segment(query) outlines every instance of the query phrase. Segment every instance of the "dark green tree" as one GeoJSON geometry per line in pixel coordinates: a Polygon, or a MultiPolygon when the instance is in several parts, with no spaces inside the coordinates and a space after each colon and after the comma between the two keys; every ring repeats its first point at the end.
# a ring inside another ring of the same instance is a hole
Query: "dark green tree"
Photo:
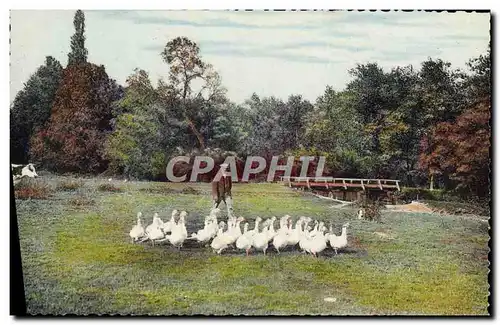
{"type": "Polygon", "coordinates": [[[472,74],[466,77],[465,85],[467,90],[467,94],[469,103],[474,103],[478,100],[490,97],[491,95],[491,51],[489,46],[486,54],[470,60],[467,64],[468,68],[471,70],[472,74]]]}
{"type": "Polygon", "coordinates": [[[283,150],[288,150],[297,148],[303,141],[303,137],[305,133],[308,114],[313,111],[314,106],[307,100],[303,99],[301,95],[290,95],[286,103],[283,105],[279,105],[276,113],[279,117],[279,126],[281,130],[282,146],[283,150]]]}
{"type": "Polygon", "coordinates": [[[221,106],[218,112],[218,115],[215,119],[210,127],[209,145],[213,148],[223,148],[226,150],[241,152],[243,148],[241,144],[243,143],[248,135],[244,128],[244,118],[240,107],[232,103],[228,102],[227,104],[221,106]]]}
{"type": "Polygon", "coordinates": [[[261,99],[258,95],[254,93],[251,98],[245,101],[245,106],[248,116],[251,135],[246,138],[244,145],[248,153],[254,155],[267,155],[272,156],[283,152],[282,144],[283,140],[281,136],[283,132],[281,130],[278,111],[283,111],[285,104],[282,100],[274,97],[266,97],[261,99]]]}
{"type": "Polygon", "coordinates": [[[431,127],[441,122],[446,122],[454,120],[463,110],[465,106],[465,94],[461,82],[462,74],[457,70],[451,69],[451,63],[438,59],[434,60],[430,58],[423,62],[419,74],[419,80],[417,85],[416,92],[421,99],[423,107],[422,118],[423,123],[429,127],[431,127]]]}
{"type": "Polygon", "coordinates": [[[82,10],[77,10],[75,14],[73,24],[74,24],[75,32],[71,38],[71,49],[68,55],[68,65],[85,63],[87,60],[88,51],[85,47],[85,18],[84,14],[82,10]]]}
{"type": "Polygon", "coordinates": [[[394,108],[386,117],[384,121],[384,126],[380,134],[380,142],[383,155],[387,158],[385,167],[391,176],[403,180],[409,186],[413,185],[418,172],[416,164],[418,159],[419,149],[419,143],[425,126],[422,122],[423,103],[421,99],[416,92],[418,80],[418,73],[411,66],[393,68],[388,75],[388,80],[391,90],[394,94],[394,108]]]}
{"type": "Polygon", "coordinates": [[[115,112],[117,116],[114,128],[106,143],[106,155],[110,162],[110,169],[116,173],[123,173],[129,177],[154,179],[163,172],[166,165],[164,152],[168,148],[164,148],[162,140],[170,134],[162,134],[169,129],[162,128],[166,122],[164,115],[166,109],[160,104],[158,93],[152,84],[146,71],[137,69],[128,79],[124,97],[117,102],[115,112]]]}
{"type": "Polygon", "coordinates": [[[365,165],[369,160],[365,159],[366,151],[370,138],[366,137],[363,127],[362,120],[354,106],[353,94],[347,91],[337,92],[328,86],[323,94],[317,99],[314,111],[308,114],[308,122],[305,137],[305,148],[309,148],[311,156],[317,155],[316,150],[327,157],[327,167],[337,176],[355,177],[368,176],[365,165]]]}
{"type": "Polygon", "coordinates": [[[372,135],[371,146],[372,155],[380,156],[382,151],[380,140],[381,133],[385,125],[385,121],[387,117],[397,106],[396,90],[392,87],[390,75],[384,72],[382,68],[376,63],[369,63],[365,64],[359,64],[348,72],[355,78],[347,85],[347,89],[353,95],[352,99],[352,103],[355,109],[361,118],[365,131],[372,135]]]}
{"type": "Polygon", "coordinates": [[[35,73],[29,78],[22,90],[18,92],[13,102],[10,112],[10,147],[11,161],[14,163],[28,163],[30,146],[29,145],[30,139],[37,130],[43,127],[50,117],[52,104],[54,100],[56,92],[61,82],[63,69],[60,63],[49,55],[45,60],[45,64],[39,67],[35,73]]]}

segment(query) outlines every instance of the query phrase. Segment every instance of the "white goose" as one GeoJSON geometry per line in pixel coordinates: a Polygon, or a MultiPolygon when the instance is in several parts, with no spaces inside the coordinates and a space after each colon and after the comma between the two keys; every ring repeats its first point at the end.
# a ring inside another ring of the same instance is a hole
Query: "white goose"
{"type": "Polygon", "coordinates": [[[289,221],[287,217],[284,221],[288,224],[287,225],[283,224],[281,228],[278,231],[276,235],[273,239],[273,245],[275,248],[278,254],[280,254],[280,253],[279,249],[284,248],[288,243],[288,236],[289,238],[291,232],[289,228],[287,228],[291,226],[291,221],[289,221]]]}
{"type": "Polygon", "coordinates": [[[291,216],[285,215],[284,217],[280,218],[280,228],[276,231],[276,235],[282,234],[285,233],[289,235],[290,232],[291,216]]]}
{"type": "Polygon", "coordinates": [[[246,232],[245,235],[246,236],[251,239],[252,239],[255,234],[259,231],[259,226],[262,219],[261,217],[257,217],[255,220],[255,224],[253,229],[246,232]]]}
{"type": "Polygon", "coordinates": [[[228,243],[229,239],[227,233],[224,233],[224,223],[222,222],[218,225],[220,226],[219,228],[216,236],[212,241],[210,245],[211,247],[214,251],[215,252],[220,255],[224,249],[228,248],[228,243]]]}
{"type": "Polygon", "coordinates": [[[314,228],[311,230],[309,230],[310,227],[307,228],[302,245],[303,249],[305,253],[311,253],[311,249],[313,241],[319,233],[320,227],[322,228],[322,223],[316,220],[314,228]]]}
{"type": "Polygon", "coordinates": [[[164,223],[163,227],[163,231],[166,233],[171,232],[173,227],[176,225],[176,218],[178,214],[178,210],[174,209],[172,212],[170,220],[164,223]]]}
{"type": "Polygon", "coordinates": [[[330,245],[334,250],[337,255],[337,251],[347,246],[348,243],[347,238],[347,227],[349,227],[349,223],[345,223],[342,228],[342,232],[340,236],[336,236],[334,233],[330,234],[329,239],[330,245]]]}
{"type": "Polygon", "coordinates": [[[300,217],[296,222],[295,227],[291,230],[289,235],[287,239],[287,246],[294,246],[298,244],[299,243],[302,231],[302,225],[305,221],[305,217],[300,217]]]}
{"type": "Polygon", "coordinates": [[[214,223],[208,216],[205,221],[205,225],[203,229],[200,230],[196,233],[192,233],[191,237],[187,238],[190,239],[194,239],[201,243],[205,243],[209,241],[212,237],[212,224],[214,224],[214,223]]]}
{"type": "Polygon", "coordinates": [[[187,212],[183,211],[180,214],[178,223],[175,226],[172,230],[172,231],[171,235],[167,235],[166,237],[174,247],[178,247],[180,249],[183,245],[184,241],[186,240],[188,236],[186,227],[185,226],[185,217],[187,216],[187,212]]]}
{"type": "Polygon", "coordinates": [[[309,236],[312,237],[313,237],[318,233],[319,229],[320,222],[317,220],[316,219],[314,224],[313,230],[309,231],[309,236]]]}
{"type": "Polygon", "coordinates": [[[276,219],[276,217],[274,216],[271,218],[270,219],[269,224],[267,232],[268,238],[268,242],[272,241],[273,239],[277,234],[277,233],[274,228],[274,223],[276,219]]]}
{"type": "Polygon", "coordinates": [[[316,257],[317,257],[317,254],[321,253],[327,246],[327,241],[328,241],[324,234],[324,233],[326,229],[323,225],[323,221],[319,225],[318,229],[319,229],[316,233],[314,237],[310,238],[306,246],[306,251],[307,251],[316,257]]]}
{"type": "Polygon", "coordinates": [[[134,242],[145,235],[144,226],[143,228],[141,218],[143,213],[139,212],[137,214],[137,223],[131,230],[129,234],[131,238],[132,242],[134,242]]]}
{"type": "Polygon", "coordinates": [[[300,233],[299,246],[302,251],[302,252],[306,252],[307,240],[308,242],[309,236],[309,228],[311,228],[307,225],[311,222],[311,218],[310,217],[306,217],[308,218],[305,218],[305,222],[303,225],[303,230],[301,229],[300,233]]]}
{"type": "Polygon", "coordinates": [[[214,238],[217,234],[219,227],[217,223],[217,219],[216,218],[214,219],[210,219],[210,222],[207,228],[207,234],[210,238],[214,238]]]}
{"type": "Polygon", "coordinates": [[[246,220],[242,217],[240,217],[236,219],[234,224],[233,225],[232,229],[228,231],[229,238],[228,239],[228,245],[231,245],[235,243],[240,236],[242,236],[242,234],[240,226],[241,222],[246,220]]]}
{"type": "MultiPolygon", "coordinates": [[[[267,226],[269,225],[269,219],[263,223],[264,226],[262,232],[259,232],[258,228],[256,227],[257,228],[257,232],[253,235],[253,239],[252,246],[258,250],[262,250],[265,256],[268,245],[268,241],[269,243],[268,236],[268,230],[267,226]]],[[[257,222],[256,225],[257,227],[257,222]]]]}
{"type": "Polygon", "coordinates": [[[244,228],[244,233],[237,239],[236,243],[236,247],[241,250],[245,250],[248,257],[249,253],[249,252],[252,246],[252,240],[251,236],[247,236],[246,234],[248,233],[248,228],[249,224],[247,223],[245,223],[244,228]]]}
{"type": "MultiPolygon", "coordinates": [[[[220,212],[220,208],[216,208],[211,210],[209,215],[205,219],[205,225],[204,229],[203,229],[200,234],[200,230],[196,236],[193,232],[191,239],[192,238],[196,237],[197,240],[201,242],[206,242],[215,237],[217,234],[219,227],[217,217],[220,212]]],[[[223,224],[223,222],[220,223],[223,224]]]]}
{"type": "Polygon", "coordinates": [[[155,241],[158,241],[165,237],[165,236],[162,230],[159,225],[158,214],[159,213],[155,213],[153,217],[153,220],[151,224],[147,226],[146,230],[145,231],[147,237],[141,241],[149,240],[147,239],[151,240],[153,246],[155,245],[155,241]]]}
{"type": "Polygon", "coordinates": [[[279,227],[278,232],[286,227],[287,227],[288,223],[288,220],[292,217],[288,215],[284,215],[284,216],[280,218],[280,229],[279,227]]]}

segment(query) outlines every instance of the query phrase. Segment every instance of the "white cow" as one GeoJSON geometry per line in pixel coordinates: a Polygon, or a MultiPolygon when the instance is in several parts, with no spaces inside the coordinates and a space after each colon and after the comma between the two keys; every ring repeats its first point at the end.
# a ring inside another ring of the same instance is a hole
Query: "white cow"
{"type": "Polygon", "coordinates": [[[27,165],[22,169],[21,176],[26,176],[34,178],[34,177],[38,177],[38,174],[37,174],[33,164],[31,163],[27,165]]]}
{"type": "MultiPolygon", "coordinates": [[[[37,175],[34,165],[30,163],[21,169],[21,174],[13,175],[13,180],[15,185],[16,184],[24,177],[28,177],[33,178],[38,177],[38,173],[37,175]]],[[[23,165],[11,164],[11,167],[14,168],[20,167],[23,165]]]]}

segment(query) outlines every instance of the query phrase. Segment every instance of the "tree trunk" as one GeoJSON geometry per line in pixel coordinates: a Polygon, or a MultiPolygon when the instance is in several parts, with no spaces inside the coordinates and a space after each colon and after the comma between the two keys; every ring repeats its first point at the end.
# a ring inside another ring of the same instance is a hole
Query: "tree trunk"
{"type": "Polygon", "coordinates": [[[434,189],[434,174],[431,174],[430,177],[430,190],[433,191],[434,189]]]}
{"type": "Polygon", "coordinates": [[[191,119],[187,118],[187,122],[189,127],[196,137],[199,143],[201,152],[202,151],[205,150],[205,143],[202,134],[199,132],[191,119]]]}

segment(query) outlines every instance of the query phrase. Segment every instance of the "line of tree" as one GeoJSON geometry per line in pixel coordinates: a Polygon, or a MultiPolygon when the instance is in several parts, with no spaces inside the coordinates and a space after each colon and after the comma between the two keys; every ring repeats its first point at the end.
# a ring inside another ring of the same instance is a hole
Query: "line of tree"
{"type": "Polygon", "coordinates": [[[489,46],[485,54],[468,62],[468,71],[453,69],[451,64],[440,59],[426,59],[418,69],[412,66],[398,66],[386,71],[374,62],[358,64],[349,71],[352,79],[341,92],[327,86],[323,94],[313,104],[296,93],[285,99],[254,95],[240,105],[228,100],[220,77],[213,66],[204,60],[197,44],[185,37],[178,37],[168,42],[160,56],[170,69],[166,80],[161,79],[155,88],[147,72],[138,68],[128,78],[123,88],[107,75],[104,66],[87,62],[88,51],[85,47],[85,16],[79,9],[74,18],[75,33],[72,37],[67,67],[51,57],[31,76],[21,91],[17,94],[11,107],[11,160],[18,163],[34,161],[55,172],[98,173],[105,171],[140,179],[164,179],[166,163],[175,155],[207,154],[221,156],[235,154],[239,156],[306,155],[327,157],[326,171],[332,176],[392,178],[401,179],[408,186],[429,186],[433,188],[455,189],[467,194],[482,197],[489,196],[491,92],[490,72],[491,67],[489,46]]]}

